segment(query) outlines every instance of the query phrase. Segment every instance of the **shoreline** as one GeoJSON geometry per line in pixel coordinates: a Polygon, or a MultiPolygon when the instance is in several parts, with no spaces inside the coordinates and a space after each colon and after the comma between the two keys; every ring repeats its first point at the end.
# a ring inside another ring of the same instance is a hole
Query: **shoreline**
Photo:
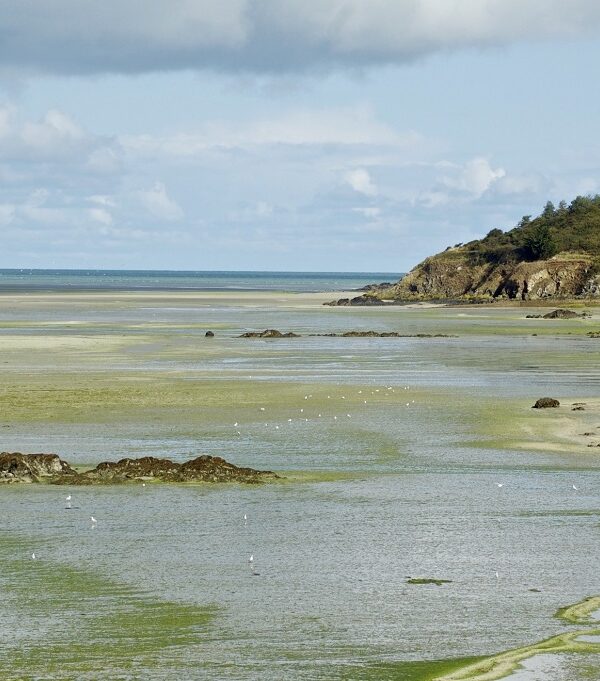
{"type": "Polygon", "coordinates": [[[573,653],[587,654],[600,653],[600,629],[595,626],[598,622],[591,619],[590,614],[600,611],[600,596],[589,596],[581,601],[559,609],[553,616],[569,624],[584,625],[590,625],[590,628],[576,630],[550,637],[533,644],[512,649],[487,657],[475,663],[467,665],[455,671],[433,679],[433,681],[497,681],[507,677],[521,667],[521,663],[538,655],[573,653]],[[593,642],[580,639],[585,636],[599,638],[598,642],[593,642]]]}

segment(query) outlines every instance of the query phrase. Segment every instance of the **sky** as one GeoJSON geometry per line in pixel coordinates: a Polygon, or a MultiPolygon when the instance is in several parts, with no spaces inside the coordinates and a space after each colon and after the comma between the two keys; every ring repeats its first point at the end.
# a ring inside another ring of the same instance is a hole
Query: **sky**
{"type": "Polygon", "coordinates": [[[13,0],[0,0],[0,267],[223,270],[363,271],[404,272],[435,251],[485,235],[492,228],[511,229],[523,215],[539,213],[546,202],[600,192],[600,39],[600,4],[595,0],[279,0],[13,0]]]}

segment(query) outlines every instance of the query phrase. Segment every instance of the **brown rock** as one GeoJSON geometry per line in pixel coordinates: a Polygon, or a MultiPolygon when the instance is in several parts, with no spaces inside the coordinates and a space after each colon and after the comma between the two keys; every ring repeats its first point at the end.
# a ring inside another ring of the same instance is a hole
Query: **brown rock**
{"type": "Polygon", "coordinates": [[[545,397],[538,399],[532,408],[538,409],[549,408],[556,408],[560,406],[560,402],[557,399],[548,397],[545,397]]]}
{"type": "Polygon", "coordinates": [[[62,460],[56,454],[27,454],[2,452],[0,456],[0,482],[38,482],[43,478],[52,478],[56,476],[71,474],[76,475],[76,471],[71,468],[68,463],[62,460]]]}
{"type": "Polygon", "coordinates": [[[586,314],[579,314],[571,310],[565,309],[557,309],[555,310],[543,315],[543,319],[570,319],[586,317],[586,314]]]}
{"type": "Polygon", "coordinates": [[[283,333],[278,330],[274,329],[267,329],[260,332],[248,332],[244,333],[239,336],[241,338],[294,338],[299,337],[299,335],[291,332],[283,333]]]}
{"type": "Polygon", "coordinates": [[[167,459],[151,457],[144,457],[137,459],[126,458],[116,462],[102,462],[94,469],[82,475],[98,482],[111,483],[126,482],[134,480],[149,479],[171,482],[234,482],[257,483],[267,479],[275,479],[280,477],[270,471],[261,471],[249,468],[238,467],[228,462],[223,458],[206,455],[202,455],[194,459],[180,464],[167,459]]]}
{"type": "Polygon", "coordinates": [[[236,466],[219,457],[204,455],[183,463],[177,463],[167,459],[151,457],[125,458],[115,462],[102,462],[92,470],[79,473],[55,454],[26,454],[5,452],[0,454],[0,482],[16,482],[39,483],[45,480],[53,484],[62,485],[82,485],[123,483],[148,479],[167,482],[229,482],[256,483],[280,478],[274,472],[236,466]]]}

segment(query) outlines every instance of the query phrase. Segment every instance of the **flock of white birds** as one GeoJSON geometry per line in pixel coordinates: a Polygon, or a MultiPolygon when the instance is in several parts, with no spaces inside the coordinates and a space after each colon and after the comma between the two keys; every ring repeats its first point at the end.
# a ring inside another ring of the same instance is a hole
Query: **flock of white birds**
{"type": "MultiPolygon", "coordinates": [[[[256,572],[254,554],[251,554],[248,559],[252,575],[257,577],[260,573],[256,572]]],[[[387,386],[383,389],[375,389],[370,391],[372,396],[384,391],[396,392],[394,386],[387,386]]],[[[72,509],[72,495],[70,494],[65,497],[66,509],[72,509]]],[[[310,419],[304,416],[304,408],[300,408],[298,412],[302,415],[297,419],[308,423],[310,419]]],[[[90,518],[91,528],[97,527],[97,519],[92,515],[90,518]]],[[[416,402],[414,399],[405,403],[405,407],[409,407],[416,402]]],[[[313,394],[305,394],[304,400],[309,400],[313,398],[313,394]]],[[[248,517],[246,513],[243,516],[244,525],[246,526],[248,522],[248,517]]],[[[32,551],[31,560],[37,560],[36,553],[32,551]]],[[[579,488],[574,483],[571,488],[575,491],[579,491],[579,488]]],[[[262,406],[259,409],[260,412],[266,412],[266,407],[262,406]]],[[[317,419],[323,418],[323,413],[317,413],[317,419]]],[[[496,483],[498,488],[503,488],[504,483],[496,483]]],[[[233,425],[236,429],[241,425],[236,421],[233,425]]],[[[333,421],[338,421],[338,415],[333,415],[333,421]]],[[[294,419],[289,417],[286,423],[292,423],[294,419]]],[[[351,413],[346,413],[346,418],[352,418],[351,413]]],[[[274,423],[275,430],[279,430],[280,426],[274,423]]],[[[363,396],[363,390],[359,390],[357,394],[363,396]]],[[[363,404],[368,404],[368,400],[363,398],[363,404]]],[[[410,390],[410,386],[404,386],[404,390],[410,390]]],[[[342,395],[340,400],[345,400],[346,396],[342,395]]],[[[269,427],[269,423],[265,421],[265,427],[269,427]]],[[[237,430],[236,433],[241,436],[241,431],[237,430]]],[[[331,395],[327,395],[327,399],[332,399],[331,395]]],[[[499,576],[497,571],[495,575],[498,580],[499,576]]],[[[142,487],[147,486],[143,482],[142,487]]]]}

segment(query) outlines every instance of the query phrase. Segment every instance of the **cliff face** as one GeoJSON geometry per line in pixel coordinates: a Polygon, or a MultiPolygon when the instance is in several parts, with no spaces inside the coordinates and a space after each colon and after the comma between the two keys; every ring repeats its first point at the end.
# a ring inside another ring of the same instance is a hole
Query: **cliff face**
{"type": "Polygon", "coordinates": [[[532,262],[524,261],[512,264],[473,264],[466,248],[457,247],[427,259],[418,265],[399,282],[372,295],[385,300],[482,299],[508,299],[531,300],[547,298],[600,297],[600,275],[595,273],[592,267],[592,257],[586,254],[560,253],[549,259],[532,262]]]}

